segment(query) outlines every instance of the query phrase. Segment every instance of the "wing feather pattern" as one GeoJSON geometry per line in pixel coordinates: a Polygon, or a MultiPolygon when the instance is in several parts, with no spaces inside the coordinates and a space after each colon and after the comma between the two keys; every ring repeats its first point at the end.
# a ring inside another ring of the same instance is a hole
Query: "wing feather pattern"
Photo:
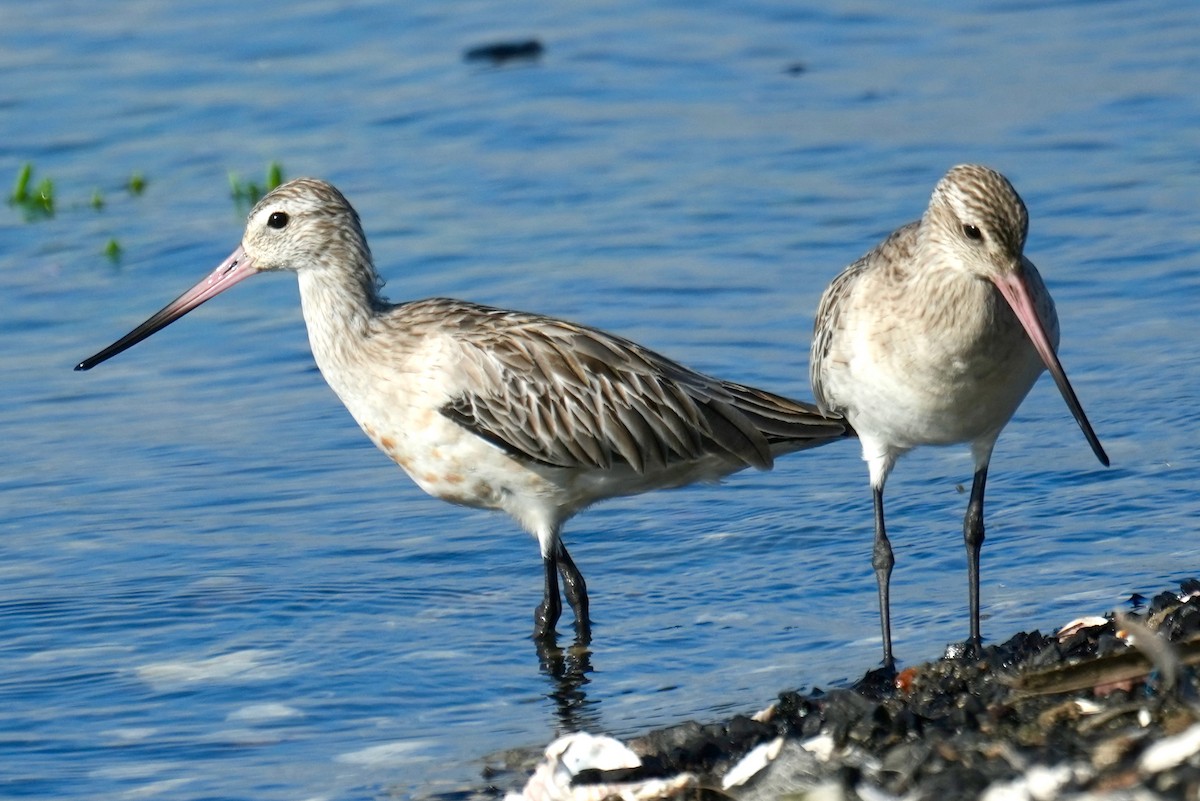
{"type": "Polygon", "coordinates": [[[814,330],[810,356],[810,383],[817,406],[825,413],[836,413],[842,411],[836,408],[825,387],[826,360],[830,358],[834,336],[839,333],[843,323],[843,313],[849,297],[868,269],[879,269],[880,265],[890,265],[889,269],[899,269],[910,261],[916,243],[920,222],[914,221],[898,229],[868,253],[850,265],[833,280],[822,295],[814,321],[814,330]],[[877,251],[889,251],[888,259],[880,259],[877,251]]]}
{"type": "Polygon", "coordinates": [[[565,468],[609,468],[622,462],[641,473],[712,454],[764,469],[773,465],[772,444],[787,442],[791,451],[819,445],[848,435],[848,427],[840,417],[823,414],[812,405],[697,373],[630,341],[591,328],[536,315],[500,310],[459,301],[435,299],[409,304],[405,315],[413,315],[413,307],[429,304],[428,314],[441,316],[440,330],[451,333],[461,357],[465,388],[440,409],[443,415],[516,456],[546,465],[565,468]]]}

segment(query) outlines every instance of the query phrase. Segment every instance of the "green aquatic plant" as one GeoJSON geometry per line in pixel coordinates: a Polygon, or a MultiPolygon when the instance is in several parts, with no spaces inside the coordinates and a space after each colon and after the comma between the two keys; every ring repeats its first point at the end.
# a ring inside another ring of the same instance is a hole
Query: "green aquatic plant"
{"type": "Polygon", "coordinates": [[[54,213],[55,199],[54,185],[51,179],[47,178],[43,178],[38,184],[32,196],[32,203],[49,216],[54,213]]]}
{"type": "Polygon", "coordinates": [[[272,161],[268,166],[266,178],[266,191],[269,192],[280,186],[283,182],[283,173],[281,164],[276,161],[272,161]]]}
{"type": "MultiPolygon", "coordinates": [[[[36,179],[33,164],[26,162],[19,169],[9,197],[9,205],[21,209],[27,222],[54,216],[58,205],[54,181],[49,178],[36,179]]],[[[110,262],[117,263],[123,255],[123,249],[116,237],[110,237],[104,244],[101,251],[110,262]]],[[[142,173],[135,171],[124,186],[131,195],[141,195],[148,184],[142,173]]],[[[95,188],[86,204],[96,212],[102,211],[107,205],[105,194],[100,188],[95,188]]],[[[62,207],[67,212],[77,212],[85,207],[83,202],[71,202],[62,207]]]]}
{"type": "Polygon", "coordinates": [[[53,180],[45,177],[33,187],[33,165],[25,162],[20,169],[12,192],[9,199],[10,205],[20,206],[25,212],[27,216],[53,216],[55,204],[53,180]]]}
{"type": "Polygon", "coordinates": [[[14,188],[10,196],[10,203],[17,204],[21,204],[26,202],[28,198],[28,189],[32,176],[33,169],[31,163],[26,163],[20,168],[14,188]]]}
{"type": "MultiPolygon", "coordinates": [[[[34,183],[34,166],[27,162],[18,170],[17,177],[9,197],[9,205],[20,207],[25,212],[27,219],[53,216],[57,207],[57,200],[54,181],[49,178],[44,178],[34,183]]],[[[135,171],[125,183],[126,190],[132,195],[137,196],[143,194],[148,184],[142,172],[135,171]]],[[[93,192],[88,203],[92,209],[99,211],[106,206],[106,199],[101,189],[97,188],[93,192]]],[[[72,203],[67,208],[77,208],[82,204],[72,203]]]]}
{"type": "Polygon", "coordinates": [[[273,161],[268,164],[264,183],[260,185],[252,181],[244,180],[235,172],[229,172],[231,195],[239,207],[249,207],[256,203],[262,196],[276,188],[283,183],[283,169],[279,162],[273,161]]]}

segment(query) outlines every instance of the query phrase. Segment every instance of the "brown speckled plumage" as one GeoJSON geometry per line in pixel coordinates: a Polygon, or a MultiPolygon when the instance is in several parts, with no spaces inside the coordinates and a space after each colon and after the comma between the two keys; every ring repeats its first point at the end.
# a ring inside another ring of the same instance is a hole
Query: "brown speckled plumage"
{"type": "Polygon", "coordinates": [[[560,571],[582,635],[588,633],[587,587],[560,539],[562,524],[597,500],[715,479],[747,467],[770,469],[776,456],[821,445],[849,435],[845,420],[808,404],[700,374],[628,340],[570,322],[444,298],[390,304],[379,295],[380,282],[357,214],[339,191],[323,181],[299,178],[272,191],[251,210],[241,246],[210,276],[114,345],[79,365],[84,370],[124,350],[252,273],[284,270],[297,272],[303,312],[314,358],[326,380],[368,436],[425,491],[449,502],[505,511],[539,539],[545,565],[546,593],[535,617],[535,635],[552,635],[560,610],[557,575],[560,571]]]}
{"type": "Polygon", "coordinates": [[[874,495],[876,518],[874,563],[879,586],[885,669],[893,669],[887,587],[894,560],[883,521],[883,486],[898,457],[920,445],[970,443],[975,465],[975,480],[964,526],[968,552],[972,645],[979,644],[978,561],[983,535],[982,508],[987,469],[997,437],[1042,371],[1048,368],[1099,460],[1109,463],[1056,357],[1059,333],[1055,306],[1034,265],[1022,255],[1029,222],[1026,207],[1006,177],[984,166],[964,165],[951,169],[936,185],[923,218],[900,228],[833,280],[821,299],[815,321],[810,364],[812,388],[819,408],[844,415],[860,437],[874,495]]]}

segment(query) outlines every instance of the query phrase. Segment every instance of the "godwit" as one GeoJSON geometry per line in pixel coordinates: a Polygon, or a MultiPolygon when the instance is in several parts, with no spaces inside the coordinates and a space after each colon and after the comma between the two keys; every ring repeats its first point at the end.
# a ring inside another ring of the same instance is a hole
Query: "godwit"
{"type": "Polygon", "coordinates": [[[777,455],[825,444],[849,433],[841,417],[819,413],[814,406],[697,373],[630,341],[564,320],[440,298],[391,305],[378,295],[381,285],[357,214],[337,188],[319,180],[299,178],[266,195],[251,211],[241,245],[207,277],[112,345],[76,366],[85,371],[134,345],[255,272],[296,271],[311,349],[319,370],[367,435],[429,495],[457,504],[505,511],[539,541],[544,566],[545,594],[535,613],[535,638],[550,638],[561,612],[558,573],[582,638],[589,634],[587,586],[559,536],[564,522],[598,500],[715,479],[750,466],[768,470],[777,455]]]}
{"type": "Polygon", "coordinates": [[[890,626],[889,582],[894,560],[884,523],[883,488],[896,459],[917,446],[970,443],[976,471],[963,527],[968,560],[970,619],[969,649],[977,654],[981,642],[979,615],[979,557],[984,536],[983,500],[989,462],[997,437],[1044,368],[1048,369],[1099,461],[1110,464],[1056,356],[1059,331],[1055,306],[1034,265],[1023,256],[1029,218],[1023,202],[1005,176],[982,166],[965,165],[952,168],[937,185],[922,219],[900,228],[838,276],[825,291],[817,312],[811,358],[811,381],[817,404],[823,411],[843,414],[860,437],[874,498],[875,524],[873,563],[878,585],[885,671],[894,671],[890,626]]]}

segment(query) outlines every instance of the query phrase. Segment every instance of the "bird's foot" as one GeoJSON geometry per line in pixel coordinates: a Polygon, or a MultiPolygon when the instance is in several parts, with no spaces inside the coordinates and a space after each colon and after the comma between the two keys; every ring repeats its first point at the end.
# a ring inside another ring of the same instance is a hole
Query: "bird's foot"
{"type": "MultiPolygon", "coordinates": [[[[557,647],[557,637],[556,626],[561,614],[561,607],[556,609],[553,604],[543,602],[534,612],[534,626],[532,638],[539,644],[539,648],[546,646],[552,648],[557,647]]],[[[582,610],[576,609],[575,634],[575,645],[585,648],[590,647],[592,633],[591,624],[585,603],[582,610]]]]}
{"type": "Polygon", "coordinates": [[[874,699],[882,699],[890,696],[895,692],[897,673],[894,662],[889,662],[878,668],[869,671],[857,682],[853,685],[852,689],[862,695],[874,699]]]}
{"type": "Polygon", "coordinates": [[[973,639],[969,639],[963,642],[951,643],[947,645],[943,658],[944,660],[959,661],[971,661],[980,659],[982,656],[982,644],[977,640],[973,639]]]}
{"type": "Polygon", "coordinates": [[[585,647],[591,644],[591,623],[587,615],[586,605],[581,614],[577,611],[578,616],[575,623],[576,639],[576,644],[585,647]]]}

